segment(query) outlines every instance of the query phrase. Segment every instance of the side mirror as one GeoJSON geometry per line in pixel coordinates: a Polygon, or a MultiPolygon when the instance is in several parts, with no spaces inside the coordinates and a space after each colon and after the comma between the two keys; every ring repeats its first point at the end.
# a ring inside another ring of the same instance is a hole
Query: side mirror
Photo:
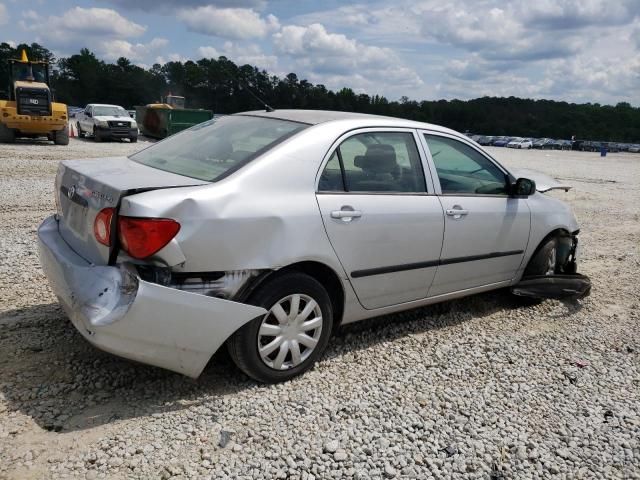
{"type": "Polygon", "coordinates": [[[536,185],[534,181],[526,178],[518,178],[515,183],[511,184],[511,195],[515,197],[527,197],[534,194],[536,190],[536,185]]]}
{"type": "Polygon", "coordinates": [[[91,112],[87,112],[86,115],[87,117],[91,118],[92,116],[91,112]]]}

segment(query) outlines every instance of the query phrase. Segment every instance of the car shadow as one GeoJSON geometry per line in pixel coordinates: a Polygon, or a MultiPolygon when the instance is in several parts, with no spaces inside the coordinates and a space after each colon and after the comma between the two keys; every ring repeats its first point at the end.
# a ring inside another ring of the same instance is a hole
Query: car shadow
{"type": "MultiPolygon", "coordinates": [[[[158,413],[180,410],[244,390],[269,388],[249,379],[235,367],[224,348],[217,352],[201,376],[195,380],[165,370],[128,361],[97,350],[78,333],[57,304],[51,303],[0,313],[0,390],[10,411],[18,411],[30,417],[43,429],[56,432],[65,432],[88,429],[125,419],[148,416],[158,413]]],[[[325,360],[373,347],[382,342],[388,342],[405,336],[453,326],[480,317],[488,316],[498,311],[522,308],[521,304],[507,292],[495,291],[346,325],[337,329],[323,358],[325,360]]],[[[580,307],[572,307],[567,314],[574,314],[580,307]]]]}

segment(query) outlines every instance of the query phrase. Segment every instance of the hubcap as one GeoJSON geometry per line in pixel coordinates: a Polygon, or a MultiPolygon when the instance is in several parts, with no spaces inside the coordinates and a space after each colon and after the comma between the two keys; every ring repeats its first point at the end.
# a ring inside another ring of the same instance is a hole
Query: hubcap
{"type": "Polygon", "coordinates": [[[276,370],[288,370],[301,364],[311,355],[319,341],[322,330],[322,313],[319,305],[314,299],[304,294],[294,294],[283,298],[276,303],[263,318],[258,334],[258,352],[263,362],[268,366],[276,370]]]}

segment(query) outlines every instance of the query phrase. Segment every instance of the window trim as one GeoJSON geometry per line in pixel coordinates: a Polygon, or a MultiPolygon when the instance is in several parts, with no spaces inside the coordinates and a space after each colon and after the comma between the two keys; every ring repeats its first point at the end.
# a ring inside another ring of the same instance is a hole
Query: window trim
{"type": "Polygon", "coordinates": [[[431,167],[425,154],[424,148],[421,142],[421,136],[417,130],[413,128],[401,127],[359,127],[347,131],[343,133],[334,141],[325,155],[316,174],[315,185],[315,193],[322,195],[378,195],[431,196],[436,195],[436,191],[431,172],[431,167]],[[373,191],[369,192],[365,191],[327,191],[319,190],[319,182],[323,171],[334,152],[338,151],[338,155],[342,171],[344,187],[347,188],[342,157],[338,147],[345,141],[351,137],[365,133],[412,133],[419,156],[425,182],[426,192],[395,192],[373,191]]]}
{"type": "Polygon", "coordinates": [[[502,171],[511,183],[516,182],[514,176],[493,157],[469,139],[451,132],[444,132],[427,129],[419,129],[418,132],[420,138],[421,144],[429,163],[429,167],[432,177],[432,181],[435,187],[436,195],[450,197],[454,196],[461,197],[503,198],[510,198],[510,194],[489,194],[467,193],[443,193],[441,187],[435,164],[426,140],[425,135],[447,138],[461,142],[474,150],[495,166],[502,171]]]}

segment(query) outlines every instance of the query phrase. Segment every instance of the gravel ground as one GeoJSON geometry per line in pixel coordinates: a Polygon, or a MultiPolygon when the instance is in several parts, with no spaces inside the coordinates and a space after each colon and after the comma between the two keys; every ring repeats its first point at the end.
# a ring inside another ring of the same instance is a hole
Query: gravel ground
{"type": "Polygon", "coordinates": [[[126,154],[146,144],[98,144],[73,138],[68,148],[28,143],[0,148],[0,478],[437,478],[521,479],[526,478],[640,478],[640,343],[638,274],[640,265],[640,155],[612,154],[605,159],[590,153],[494,150],[496,157],[507,165],[537,169],[575,184],[574,191],[554,193],[570,202],[582,224],[582,271],[591,276],[594,286],[592,296],[578,304],[548,301],[536,306],[523,306],[504,292],[494,292],[344,327],[333,339],[323,360],[309,374],[285,384],[262,387],[244,377],[221,351],[198,381],[150,367],[134,364],[95,350],[77,333],[58,307],[39,266],[35,245],[36,225],[54,209],[52,182],[59,159],[126,154]]]}

